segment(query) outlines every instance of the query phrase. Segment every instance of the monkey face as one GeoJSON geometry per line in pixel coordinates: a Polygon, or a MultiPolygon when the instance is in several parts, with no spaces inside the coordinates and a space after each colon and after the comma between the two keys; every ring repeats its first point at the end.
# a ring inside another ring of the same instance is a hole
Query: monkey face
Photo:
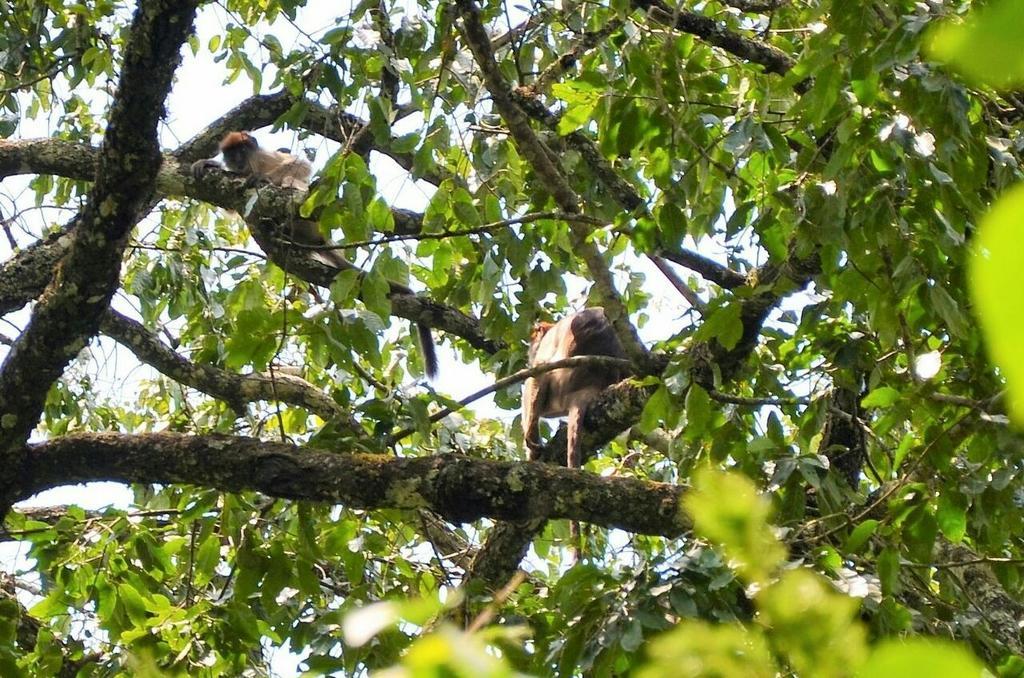
{"type": "Polygon", "coordinates": [[[226,135],[220,144],[220,149],[223,155],[226,167],[233,172],[244,173],[249,172],[249,161],[255,151],[259,148],[256,139],[247,132],[232,132],[226,135]]]}

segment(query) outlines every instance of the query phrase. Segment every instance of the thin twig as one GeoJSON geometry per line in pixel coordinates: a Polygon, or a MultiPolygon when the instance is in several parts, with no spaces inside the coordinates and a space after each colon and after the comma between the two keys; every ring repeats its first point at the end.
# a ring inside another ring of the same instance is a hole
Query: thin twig
{"type": "Polygon", "coordinates": [[[809,398],[798,397],[788,398],[762,398],[738,396],[724,393],[712,390],[708,392],[710,398],[718,402],[748,406],[782,406],[789,405],[806,404],[810,402],[809,398]]]}
{"type": "Polygon", "coordinates": [[[315,245],[283,239],[278,240],[282,243],[299,249],[319,251],[336,250],[374,246],[395,242],[412,240],[417,241],[442,239],[482,234],[513,225],[536,222],[544,219],[585,223],[602,227],[609,226],[608,222],[586,215],[553,211],[531,213],[482,225],[478,227],[435,233],[394,234],[372,239],[352,242],[315,245]]]}
{"type": "MultiPolygon", "coordinates": [[[[582,355],[546,363],[524,369],[498,380],[492,384],[469,395],[458,401],[456,406],[444,408],[429,417],[428,421],[433,424],[458,410],[479,399],[513,384],[521,382],[531,377],[557,369],[589,366],[594,367],[617,368],[633,368],[633,363],[629,360],[607,356],[589,355],[582,355]]],[[[416,427],[409,427],[392,434],[386,441],[386,446],[391,446],[416,431],[416,427]]]]}
{"type": "Polygon", "coordinates": [[[676,290],[685,298],[692,308],[696,310],[699,315],[703,316],[706,310],[706,305],[696,292],[687,285],[666,262],[663,258],[657,256],[649,253],[648,257],[676,290]]]}
{"type": "Polygon", "coordinates": [[[467,632],[472,633],[478,631],[489,623],[495,616],[500,607],[526,578],[526,573],[522,570],[517,570],[512,576],[504,587],[496,593],[491,601],[467,628],[467,632]]]}

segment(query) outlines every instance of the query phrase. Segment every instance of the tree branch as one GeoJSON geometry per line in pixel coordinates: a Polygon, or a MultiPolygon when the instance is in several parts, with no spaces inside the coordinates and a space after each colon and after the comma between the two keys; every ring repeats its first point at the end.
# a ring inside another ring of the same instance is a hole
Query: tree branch
{"type": "Polygon", "coordinates": [[[451,454],[410,458],[399,458],[360,454],[343,454],[238,436],[219,435],[189,436],[167,433],[132,435],[103,433],[71,435],[21,448],[12,455],[10,474],[22,479],[13,500],[21,500],[46,489],[68,484],[95,481],[198,485],[230,492],[255,490],[274,497],[344,504],[357,509],[431,509],[454,523],[483,519],[520,520],[565,518],[645,534],[676,536],[690,528],[688,520],[678,507],[684,488],[625,477],[604,477],[548,464],[492,461],[451,454]]]}
{"type": "Polygon", "coordinates": [[[728,29],[720,22],[714,19],[691,11],[670,7],[660,0],[634,0],[632,5],[644,11],[657,22],[695,36],[745,61],[763,66],[767,72],[784,75],[792,68],[795,62],[792,58],[780,49],[758,40],[744,37],[728,29]]]}
{"type": "Polygon", "coordinates": [[[723,4],[730,6],[746,13],[764,13],[771,12],[781,7],[790,0],[722,0],[723,4]]]}
{"type": "Polygon", "coordinates": [[[209,365],[191,362],[163,344],[157,337],[140,323],[109,309],[102,318],[100,328],[102,332],[127,348],[140,360],[181,384],[191,387],[225,402],[238,413],[244,413],[246,403],[263,400],[277,401],[302,407],[327,420],[338,419],[354,431],[361,431],[358,425],[345,410],[312,384],[300,378],[284,374],[257,374],[241,375],[209,365]]]}
{"type": "Polygon", "coordinates": [[[670,283],[700,316],[703,316],[706,310],[706,304],[693,289],[690,288],[685,281],[681,279],[662,257],[654,255],[648,255],[648,258],[670,283]]]}
{"type": "MultiPolygon", "coordinates": [[[[207,172],[200,182],[191,177],[186,159],[199,156],[208,135],[203,134],[181,149],[179,163],[174,155],[165,155],[156,179],[157,196],[187,196],[245,215],[253,238],[275,264],[304,281],[327,287],[339,272],[279,236],[296,219],[303,194],[292,190],[268,185],[255,189],[245,187],[244,180],[230,173],[214,170],[207,172]]],[[[93,178],[99,150],[84,144],[54,139],[36,139],[0,143],[0,176],[29,172],[54,174],[84,180],[93,178]]],[[[37,297],[49,282],[56,264],[66,252],[71,239],[53,236],[44,243],[37,244],[16,255],[0,269],[0,313],[15,310],[37,297]]],[[[502,349],[504,343],[487,338],[477,320],[454,308],[417,295],[394,295],[391,308],[396,315],[416,322],[425,321],[429,326],[463,338],[476,348],[492,354],[502,349]]],[[[395,209],[393,215],[397,224],[404,223],[404,230],[419,230],[420,215],[411,216],[407,210],[395,209]]],[[[73,224],[68,224],[61,234],[71,233],[73,224]]]]}
{"type": "Polygon", "coordinates": [[[703,255],[685,248],[678,248],[670,249],[662,248],[658,250],[658,255],[664,258],[699,274],[707,280],[715,283],[725,289],[733,289],[749,283],[746,276],[703,255]]]}

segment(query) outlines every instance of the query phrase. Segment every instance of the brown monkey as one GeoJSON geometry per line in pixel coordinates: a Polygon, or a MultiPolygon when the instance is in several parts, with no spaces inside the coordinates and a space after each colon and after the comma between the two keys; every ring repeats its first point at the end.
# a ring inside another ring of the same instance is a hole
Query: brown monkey
{"type": "MultiPolygon", "coordinates": [[[[260,148],[255,138],[246,131],[228,132],[218,145],[224,159],[224,166],[228,171],[248,177],[252,180],[265,181],[280,187],[304,191],[308,190],[313,167],[307,160],[283,150],[269,151],[260,148]]],[[[289,225],[289,237],[299,245],[324,246],[330,244],[321,232],[316,222],[306,219],[294,219],[289,225]]],[[[424,358],[424,364],[427,375],[432,378],[437,377],[438,363],[430,328],[422,323],[416,323],[424,358]]],[[[311,255],[328,266],[341,270],[361,270],[335,249],[313,250],[311,255]]],[[[198,180],[206,170],[212,167],[221,168],[221,164],[214,157],[193,162],[190,173],[198,180]]],[[[399,283],[389,282],[391,294],[414,294],[411,289],[399,283]]]]}
{"type": "MultiPolygon", "coordinates": [[[[576,469],[581,465],[580,430],[588,405],[605,388],[621,380],[627,374],[625,369],[588,366],[552,370],[527,380],[524,385],[522,423],[524,438],[532,459],[540,443],[538,436],[538,421],[540,417],[568,416],[567,431],[567,467],[576,469]]],[[[594,307],[566,317],[556,323],[537,323],[531,335],[529,358],[530,366],[556,361],[576,356],[593,355],[626,358],[625,352],[602,308],[594,307]]]]}
{"type": "MultiPolygon", "coordinates": [[[[255,138],[246,131],[228,132],[218,145],[224,159],[224,165],[229,171],[259,180],[263,180],[281,187],[307,191],[312,173],[312,165],[305,159],[284,151],[270,151],[260,148],[255,138]]],[[[191,169],[193,176],[198,179],[204,171],[212,167],[220,168],[222,166],[214,157],[193,162],[191,169]]]]}
{"type": "MultiPolygon", "coordinates": [[[[308,161],[285,150],[269,151],[262,149],[254,137],[248,132],[241,131],[227,133],[219,145],[227,171],[248,177],[252,181],[265,181],[280,187],[304,191],[308,190],[312,167],[308,161]]],[[[303,219],[295,219],[289,225],[289,238],[300,245],[323,246],[328,244],[315,222],[303,219]]],[[[337,250],[312,250],[311,255],[326,265],[343,270],[356,268],[337,250]]],[[[221,164],[214,157],[193,162],[191,169],[193,176],[198,180],[208,168],[222,168],[221,164]]],[[[399,285],[394,291],[401,293],[412,293],[409,289],[399,285]]]]}

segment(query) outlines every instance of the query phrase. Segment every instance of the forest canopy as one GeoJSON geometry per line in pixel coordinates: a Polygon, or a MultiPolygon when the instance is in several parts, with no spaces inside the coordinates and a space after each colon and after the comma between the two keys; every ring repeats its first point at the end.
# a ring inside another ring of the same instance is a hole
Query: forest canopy
{"type": "Polygon", "coordinates": [[[1024,64],[1018,46],[1024,11],[1014,2],[759,0],[562,2],[237,0],[0,1],[0,344],[0,505],[4,518],[0,587],[0,672],[4,675],[360,675],[392,668],[397,675],[978,676],[1024,676],[1024,441],[1018,427],[1024,407],[1019,284],[1024,64]],[[522,383],[557,373],[529,360],[537,328],[599,306],[619,352],[559,364],[600,382],[578,425],[545,418],[538,446],[524,439],[522,383]],[[231,164],[243,138],[292,173],[288,180],[231,164]],[[576,428],[583,467],[566,463],[576,428]]]}

